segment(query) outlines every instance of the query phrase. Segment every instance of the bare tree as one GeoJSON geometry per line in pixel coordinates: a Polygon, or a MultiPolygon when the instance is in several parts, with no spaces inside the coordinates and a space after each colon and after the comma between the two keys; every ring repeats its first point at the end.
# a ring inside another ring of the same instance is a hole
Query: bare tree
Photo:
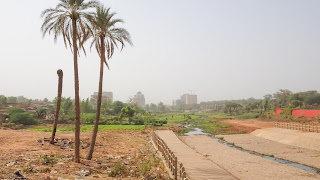
{"type": "Polygon", "coordinates": [[[54,144],[55,135],[58,122],[59,115],[60,111],[61,101],[62,92],[63,76],[63,72],[60,68],[58,71],[57,69],[58,78],[59,76],[58,81],[58,92],[57,101],[55,117],[53,128],[51,139],[50,143],[53,144],[54,144]]]}

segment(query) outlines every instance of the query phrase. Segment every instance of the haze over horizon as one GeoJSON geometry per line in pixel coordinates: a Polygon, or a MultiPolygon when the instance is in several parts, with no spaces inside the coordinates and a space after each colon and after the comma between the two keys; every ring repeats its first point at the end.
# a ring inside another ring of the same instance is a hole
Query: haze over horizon
{"type": "MultiPolygon", "coordinates": [[[[100,0],[126,22],[123,26],[130,32],[134,46],[126,46],[120,54],[118,49],[109,63],[111,71],[105,71],[103,90],[113,92],[115,100],[126,101],[140,90],[146,96],[146,103],[157,103],[161,101],[170,105],[173,99],[178,99],[184,93],[193,93],[198,95],[198,102],[205,101],[231,99],[261,98],[266,94],[272,94],[281,89],[288,89],[294,92],[313,90],[320,90],[320,85],[312,80],[320,76],[318,72],[320,64],[320,10],[320,1],[314,0],[305,1],[299,0],[264,0],[258,1],[250,0],[238,1],[234,0],[224,1],[203,0],[199,1],[186,0],[168,1],[155,1],[141,0],[137,1],[123,0],[100,0]]],[[[0,14],[2,25],[0,32],[0,95],[11,96],[23,96],[34,99],[42,99],[46,97],[52,100],[57,94],[57,69],[64,70],[63,97],[74,97],[73,57],[70,48],[66,49],[61,38],[55,44],[52,36],[47,36],[43,39],[40,29],[43,19],[39,16],[44,9],[56,6],[58,0],[35,1],[5,1],[0,8],[0,14]]],[[[98,91],[99,59],[95,49],[90,50],[88,46],[91,42],[87,42],[87,56],[81,54],[79,60],[80,98],[86,98],[98,91]]]]}

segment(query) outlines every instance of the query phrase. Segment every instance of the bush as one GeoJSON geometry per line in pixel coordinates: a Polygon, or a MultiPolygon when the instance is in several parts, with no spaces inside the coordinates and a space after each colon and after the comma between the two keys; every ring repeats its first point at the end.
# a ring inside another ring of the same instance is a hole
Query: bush
{"type": "Polygon", "coordinates": [[[136,125],[144,125],[145,124],[144,120],[139,118],[136,118],[133,120],[135,126],[136,125]]]}
{"type": "Polygon", "coordinates": [[[33,116],[26,112],[22,112],[24,113],[17,113],[10,115],[10,117],[9,122],[17,124],[29,125],[33,125],[38,123],[37,122],[33,116]]]}
{"type": "Polygon", "coordinates": [[[113,169],[109,174],[109,176],[114,177],[124,175],[127,173],[127,168],[121,164],[120,163],[116,163],[113,169]]]}
{"type": "Polygon", "coordinates": [[[157,120],[154,122],[154,126],[162,126],[163,124],[167,124],[167,121],[165,120],[157,120]]]}
{"type": "Polygon", "coordinates": [[[11,108],[7,110],[8,114],[11,115],[18,113],[22,113],[25,112],[23,109],[19,108],[11,108]]]}
{"type": "Polygon", "coordinates": [[[96,116],[96,114],[94,113],[84,113],[80,115],[80,120],[81,118],[82,123],[87,124],[93,124],[95,120],[96,116]]]}

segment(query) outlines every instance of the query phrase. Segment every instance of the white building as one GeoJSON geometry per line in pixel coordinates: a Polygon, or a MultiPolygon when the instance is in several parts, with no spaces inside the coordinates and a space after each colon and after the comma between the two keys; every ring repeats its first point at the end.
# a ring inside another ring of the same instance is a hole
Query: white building
{"type": "Polygon", "coordinates": [[[188,105],[197,104],[197,95],[191,94],[185,94],[181,96],[181,102],[184,104],[188,105]]]}
{"type": "Polygon", "coordinates": [[[133,103],[138,105],[139,106],[144,107],[145,105],[145,98],[143,94],[139,91],[140,92],[137,92],[136,96],[135,94],[132,100],[133,103]]]}
{"type": "MultiPolygon", "coordinates": [[[[102,92],[102,101],[109,100],[112,102],[113,102],[113,93],[111,92],[102,92]]],[[[94,92],[93,96],[92,94],[91,97],[93,99],[97,99],[98,97],[98,92],[94,92]]]]}

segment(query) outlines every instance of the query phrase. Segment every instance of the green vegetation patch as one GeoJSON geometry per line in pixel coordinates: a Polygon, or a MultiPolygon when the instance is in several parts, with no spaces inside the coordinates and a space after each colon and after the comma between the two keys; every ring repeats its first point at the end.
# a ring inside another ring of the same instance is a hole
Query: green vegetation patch
{"type": "MultiPolygon", "coordinates": [[[[104,130],[143,130],[145,129],[145,125],[99,125],[99,131],[104,130]]],[[[94,125],[86,125],[82,127],[81,126],[81,131],[92,131],[94,127],[94,125]]]]}
{"type": "MultiPolygon", "coordinates": [[[[104,130],[143,130],[145,129],[145,125],[99,125],[99,131],[104,130]]],[[[67,126],[58,128],[60,127],[59,126],[58,124],[57,132],[70,132],[74,131],[74,126],[72,125],[67,126]]],[[[52,131],[52,127],[37,127],[33,128],[28,129],[32,131],[46,132],[50,132],[52,131]]],[[[86,125],[81,127],[81,131],[83,132],[88,131],[92,131],[94,127],[94,125],[86,125]]]]}
{"type": "MultiPolygon", "coordinates": [[[[52,132],[53,128],[51,127],[38,127],[34,128],[30,128],[29,130],[31,131],[46,132],[52,132]]],[[[74,131],[75,127],[74,129],[74,126],[68,126],[66,127],[62,127],[58,128],[60,127],[57,128],[57,132],[70,132],[74,131]]]]}

